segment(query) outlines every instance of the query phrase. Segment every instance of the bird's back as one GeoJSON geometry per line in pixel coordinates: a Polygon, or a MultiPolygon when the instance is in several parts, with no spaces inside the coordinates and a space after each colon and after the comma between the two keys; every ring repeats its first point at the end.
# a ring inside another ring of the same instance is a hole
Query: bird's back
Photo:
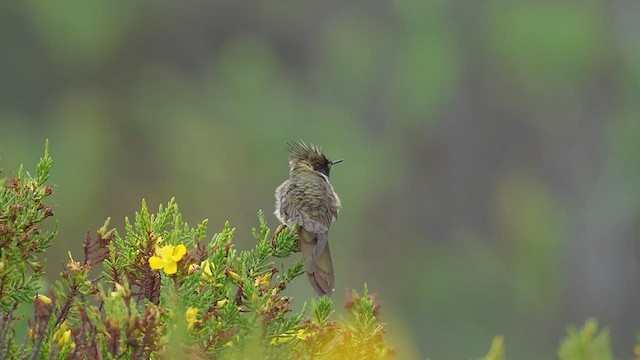
{"type": "Polygon", "coordinates": [[[300,211],[306,214],[310,219],[322,225],[327,228],[320,228],[313,226],[307,230],[315,232],[327,231],[330,224],[337,216],[340,202],[331,185],[323,176],[312,171],[301,171],[294,174],[276,190],[276,196],[280,206],[277,206],[277,210],[283,215],[281,219],[286,225],[290,225],[291,218],[285,215],[291,216],[296,211],[300,211]]]}

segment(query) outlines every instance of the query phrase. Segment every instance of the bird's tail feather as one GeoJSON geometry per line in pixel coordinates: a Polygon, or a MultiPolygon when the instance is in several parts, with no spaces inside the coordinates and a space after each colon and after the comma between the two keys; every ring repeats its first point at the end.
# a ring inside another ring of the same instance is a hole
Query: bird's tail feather
{"type": "Polygon", "coordinates": [[[304,266],[309,282],[319,296],[325,295],[330,296],[332,295],[334,287],[334,274],[329,246],[327,242],[325,249],[315,260],[312,255],[315,245],[315,241],[306,241],[308,237],[313,236],[314,239],[316,235],[303,230],[300,235],[302,236],[300,243],[303,258],[304,266]]]}

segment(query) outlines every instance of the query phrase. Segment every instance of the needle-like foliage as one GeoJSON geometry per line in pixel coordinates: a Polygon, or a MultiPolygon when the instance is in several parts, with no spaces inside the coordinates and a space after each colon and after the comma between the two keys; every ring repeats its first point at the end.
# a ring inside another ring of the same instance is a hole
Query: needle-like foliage
{"type": "MultiPolygon", "coordinates": [[[[297,313],[291,310],[291,298],[283,294],[287,286],[304,272],[300,260],[288,268],[276,266],[274,259],[288,257],[299,249],[294,229],[285,229],[272,236],[263,212],[258,212],[258,227],[252,230],[256,243],[252,249],[239,252],[234,245],[235,229],[225,222],[221,231],[207,238],[207,219],[191,227],[185,222],[174,199],[152,213],[144,201],[132,220],[126,218],[123,233],[109,227],[109,220],[93,235],[87,234],[81,251],[70,252],[63,271],[50,289],[40,289],[38,280],[44,275],[44,265],[39,258],[54,240],[56,230],[43,230],[41,222],[52,215],[51,207],[42,202],[53,191],[46,183],[52,162],[47,148],[37,167],[35,177],[22,170],[0,190],[0,358],[35,359],[61,358],[84,359],[139,359],[156,358],[223,359],[256,358],[270,359],[333,358],[341,355],[338,351],[318,350],[319,343],[339,344],[343,349],[352,347],[353,353],[363,353],[372,343],[361,343],[350,324],[330,321],[333,304],[327,297],[312,305],[314,320],[305,319],[305,309],[297,313]],[[14,322],[26,320],[16,315],[16,309],[22,304],[33,304],[33,315],[28,320],[28,336],[25,342],[17,342],[14,330],[14,322]]],[[[371,358],[386,358],[390,353],[381,336],[381,325],[369,329],[377,338],[371,358]]],[[[367,324],[378,321],[368,313],[350,310],[354,318],[368,317],[367,324]]]]}
{"type": "MultiPolygon", "coordinates": [[[[292,298],[282,294],[289,284],[305,272],[300,261],[287,268],[276,266],[275,259],[288,257],[300,250],[295,229],[285,228],[272,234],[263,212],[258,211],[258,227],[251,230],[256,244],[251,250],[240,251],[234,246],[235,229],[226,221],[219,232],[209,238],[206,234],[207,219],[191,227],[185,222],[173,198],[153,214],[144,201],[131,222],[127,217],[123,233],[110,228],[108,219],[94,235],[87,234],[81,250],[70,252],[60,276],[49,289],[40,289],[40,280],[44,274],[45,264],[42,255],[55,239],[57,228],[42,223],[53,215],[52,207],[44,203],[53,190],[47,183],[52,162],[47,145],[33,176],[21,168],[14,179],[0,181],[0,359],[274,359],[385,359],[393,356],[394,351],[386,345],[384,327],[379,320],[379,304],[365,286],[362,295],[354,291],[348,295],[344,308],[347,314],[336,321],[334,303],[327,296],[311,301],[310,317],[306,317],[306,306],[299,312],[292,312],[292,298]],[[26,340],[17,339],[16,323],[28,323],[26,340]],[[20,316],[18,309],[26,305],[32,306],[34,312],[26,319],[20,316]]],[[[557,356],[562,360],[613,359],[607,330],[598,331],[596,320],[589,320],[582,329],[569,328],[567,337],[561,341],[557,356]]],[[[505,343],[502,336],[495,336],[485,360],[501,360],[505,358],[505,343]]],[[[635,359],[640,359],[640,344],[634,350],[635,359]]]]}

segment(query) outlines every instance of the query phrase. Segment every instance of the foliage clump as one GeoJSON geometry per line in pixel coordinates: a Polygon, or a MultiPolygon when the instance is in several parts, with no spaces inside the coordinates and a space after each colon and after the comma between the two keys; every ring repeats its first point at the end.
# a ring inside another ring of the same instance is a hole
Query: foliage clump
{"type": "Polygon", "coordinates": [[[207,220],[191,227],[184,221],[174,200],[151,214],[145,202],[132,221],[126,219],[123,235],[108,227],[109,219],[92,237],[88,234],[84,240],[82,253],[78,260],[70,253],[60,277],[51,288],[39,294],[39,281],[44,273],[44,264],[37,258],[52,244],[56,231],[42,231],[41,222],[52,215],[51,207],[41,202],[53,191],[46,183],[51,164],[47,148],[37,167],[35,177],[22,171],[0,189],[0,358],[86,358],[93,359],[138,358],[254,358],[275,359],[322,358],[384,359],[392,353],[383,340],[383,327],[377,320],[378,305],[366,292],[361,296],[354,292],[349,298],[346,306],[349,318],[339,322],[330,319],[334,309],[331,299],[322,298],[312,304],[313,319],[305,319],[304,310],[296,313],[291,310],[291,298],[281,293],[289,284],[304,272],[301,261],[288,268],[275,266],[274,258],[285,258],[299,250],[295,234],[288,228],[271,237],[263,212],[258,212],[259,227],[252,232],[257,243],[253,249],[241,252],[234,245],[235,230],[226,222],[221,232],[207,240],[206,234],[207,220]],[[33,317],[28,320],[28,339],[21,344],[15,340],[14,323],[23,319],[14,312],[21,304],[33,304],[33,317]]]}
{"type": "Polygon", "coordinates": [[[592,319],[588,319],[583,327],[579,330],[572,326],[568,328],[566,338],[562,340],[558,352],[558,356],[560,360],[585,360],[589,359],[600,360],[611,360],[614,358],[611,350],[609,332],[605,329],[598,331],[598,324],[596,320],[592,319]]]}
{"type": "MultiPolygon", "coordinates": [[[[332,320],[335,310],[331,298],[323,297],[311,303],[311,318],[305,318],[305,310],[292,312],[291,298],[281,293],[293,280],[305,272],[300,261],[287,268],[275,266],[274,258],[286,258],[299,250],[295,231],[287,228],[272,236],[262,211],[258,213],[259,227],[251,232],[257,243],[251,250],[241,251],[234,246],[235,229],[225,222],[223,230],[207,240],[207,220],[191,227],[184,221],[173,199],[152,214],[144,201],[132,221],[126,219],[123,235],[109,228],[109,218],[93,237],[87,233],[79,261],[70,253],[58,280],[47,290],[40,290],[45,264],[40,257],[56,237],[55,226],[49,230],[41,224],[53,215],[52,207],[43,202],[53,191],[47,182],[52,161],[46,145],[34,177],[20,168],[16,177],[8,181],[0,179],[0,359],[42,359],[57,358],[80,359],[183,359],[385,359],[393,356],[393,351],[385,342],[383,325],[378,321],[379,305],[365,286],[362,296],[354,291],[347,298],[345,305],[347,316],[340,321],[332,320]],[[33,306],[33,314],[27,319],[28,329],[25,341],[17,341],[16,324],[25,320],[18,310],[23,305],[33,306]]],[[[608,330],[599,330],[595,320],[588,320],[581,330],[570,327],[558,350],[559,360],[613,360],[608,330]]],[[[484,360],[505,360],[504,338],[496,335],[484,360]]],[[[640,360],[640,334],[634,351],[635,359],[640,360]]]]}

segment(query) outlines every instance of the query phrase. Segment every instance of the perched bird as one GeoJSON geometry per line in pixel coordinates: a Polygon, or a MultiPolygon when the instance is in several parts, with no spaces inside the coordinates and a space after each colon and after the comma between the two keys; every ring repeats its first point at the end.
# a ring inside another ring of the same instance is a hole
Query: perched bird
{"type": "Polygon", "coordinates": [[[329,175],[331,166],[344,160],[331,161],[322,153],[320,148],[300,142],[288,143],[286,147],[289,153],[289,165],[290,169],[289,178],[277,187],[275,194],[276,202],[276,209],[274,213],[281,223],[288,227],[298,226],[297,228],[305,271],[312,286],[319,296],[332,294],[334,287],[334,274],[328,241],[328,233],[331,223],[337,219],[340,204],[340,200],[329,181],[329,175]]]}

